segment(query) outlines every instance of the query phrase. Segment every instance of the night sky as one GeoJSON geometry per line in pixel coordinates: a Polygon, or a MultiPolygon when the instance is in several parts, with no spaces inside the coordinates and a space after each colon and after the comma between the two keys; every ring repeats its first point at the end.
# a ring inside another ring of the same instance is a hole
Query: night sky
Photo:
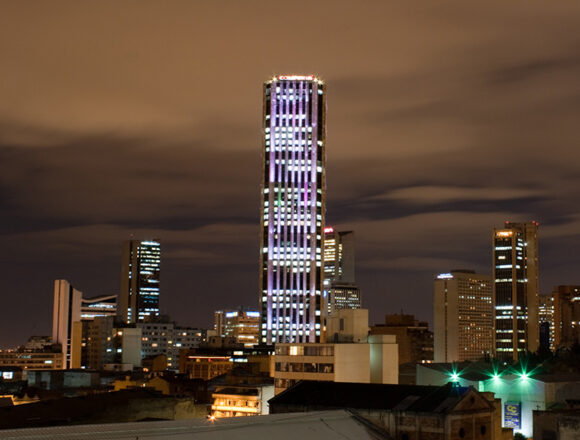
{"type": "Polygon", "coordinates": [[[373,323],[382,321],[385,313],[409,312],[431,322],[433,275],[461,267],[491,274],[491,230],[505,221],[540,221],[540,290],[547,294],[555,284],[580,284],[580,1],[499,1],[375,2],[141,1],[113,2],[0,2],[0,269],[1,283],[0,348],[24,343],[31,334],[51,334],[53,279],[66,278],[87,296],[118,293],[120,281],[120,246],[129,237],[162,239],[161,309],[183,325],[210,326],[213,310],[240,305],[257,306],[261,153],[262,83],[275,74],[317,74],[327,84],[327,225],[355,230],[357,243],[357,278],[373,323]]]}

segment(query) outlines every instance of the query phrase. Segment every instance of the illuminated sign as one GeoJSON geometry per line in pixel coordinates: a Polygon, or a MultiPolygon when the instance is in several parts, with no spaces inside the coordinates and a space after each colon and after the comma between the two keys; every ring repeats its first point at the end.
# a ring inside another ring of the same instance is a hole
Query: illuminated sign
{"type": "Polygon", "coordinates": [[[521,429],[521,402],[506,402],[504,405],[504,422],[503,426],[508,428],[521,429]]]}
{"type": "Polygon", "coordinates": [[[247,315],[245,316],[249,317],[258,318],[260,317],[260,313],[258,312],[253,312],[249,311],[244,313],[247,315]]]}
{"type": "Polygon", "coordinates": [[[304,80],[313,80],[315,76],[311,75],[306,76],[296,75],[291,75],[287,76],[285,75],[283,76],[278,76],[278,80],[299,80],[297,81],[304,80]]]}
{"type": "Polygon", "coordinates": [[[325,227],[324,229],[324,233],[333,233],[334,231],[335,230],[331,227],[325,227]]]}
{"type": "Polygon", "coordinates": [[[454,276],[450,273],[442,273],[437,276],[437,279],[452,279],[453,277],[454,276]]]}
{"type": "Polygon", "coordinates": [[[225,314],[226,318],[231,318],[236,317],[238,316],[238,312],[229,312],[225,314]]]}
{"type": "Polygon", "coordinates": [[[2,372],[2,378],[5,379],[10,380],[8,379],[13,379],[14,373],[11,371],[5,371],[7,372],[2,372]]]}
{"type": "Polygon", "coordinates": [[[512,231],[499,231],[497,232],[496,233],[496,237],[510,237],[514,234],[513,233],[512,231]]]}

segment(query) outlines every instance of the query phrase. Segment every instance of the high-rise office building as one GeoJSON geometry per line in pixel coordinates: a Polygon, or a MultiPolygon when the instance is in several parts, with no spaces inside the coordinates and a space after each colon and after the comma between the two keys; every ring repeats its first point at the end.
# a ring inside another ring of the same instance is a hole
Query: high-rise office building
{"type": "Polygon", "coordinates": [[[525,351],[535,352],[539,349],[538,280],[538,247],[537,232],[538,226],[537,222],[523,223],[516,223],[506,222],[504,227],[493,230],[492,240],[493,250],[493,271],[495,306],[495,349],[497,357],[506,361],[517,360],[525,351]]]}
{"type": "Polygon", "coordinates": [[[128,323],[143,322],[148,321],[159,316],[160,274],[160,244],[158,240],[149,240],[145,241],[129,240],[124,243],[122,249],[121,292],[119,301],[118,312],[122,320],[128,323]]]}
{"type": "Polygon", "coordinates": [[[476,361],[486,357],[492,357],[494,352],[494,315],[492,289],[492,283],[489,275],[477,274],[473,271],[462,270],[439,274],[434,281],[434,362],[476,361]]]}
{"type": "Polygon", "coordinates": [[[53,319],[52,338],[53,344],[60,344],[62,348],[64,368],[80,368],[81,364],[81,349],[82,333],[81,314],[82,292],[73,288],[67,280],[55,280],[54,287],[53,319]]]}
{"type": "Polygon", "coordinates": [[[262,182],[260,275],[261,339],[263,343],[288,342],[319,342],[324,336],[321,326],[327,301],[323,296],[323,263],[322,248],[325,211],[325,88],[322,81],[313,76],[277,76],[264,84],[264,107],[263,178],[262,182]]]}
{"type": "Polygon", "coordinates": [[[328,314],[332,314],[334,311],[342,309],[361,309],[361,293],[355,282],[354,231],[337,231],[331,227],[325,227],[324,232],[324,287],[327,299],[327,308],[328,314]]]}
{"type": "Polygon", "coordinates": [[[331,281],[335,281],[351,283],[355,283],[355,262],[354,231],[338,231],[331,227],[325,227],[324,231],[325,235],[324,248],[324,263],[325,285],[329,284],[331,281]]]}

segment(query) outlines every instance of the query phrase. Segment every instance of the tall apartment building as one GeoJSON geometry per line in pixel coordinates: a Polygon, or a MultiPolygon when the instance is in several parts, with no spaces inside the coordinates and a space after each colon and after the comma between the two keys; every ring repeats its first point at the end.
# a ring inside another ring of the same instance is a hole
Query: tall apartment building
{"type": "Polygon", "coordinates": [[[361,308],[361,293],[356,284],[355,277],[355,261],[354,232],[350,231],[337,231],[331,227],[325,227],[324,232],[324,287],[328,305],[327,311],[330,315],[337,310],[344,309],[357,309],[361,308]]]}
{"type": "Polygon", "coordinates": [[[516,223],[506,222],[504,228],[494,229],[492,234],[493,256],[493,271],[495,306],[495,349],[497,357],[507,361],[518,361],[519,355],[527,351],[536,352],[539,348],[539,327],[538,304],[539,300],[538,269],[538,247],[537,232],[538,226],[537,222],[523,223],[516,223]]]}
{"type": "Polygon", "coordinates": [[[65,280],[55,280],[54,285],[53,319],[52,336],[52,340],[54,344],[60,344],[62,348],[64,368],[80,368],[81,364],[81,347],[82,335],[81,312],[82,292],[74,288],[65,280]]]}
{"type": "Polygon", "coordinates": [[[153,319],[159,315],[160,275],[160,264],[161,260],[160,245],[159,240],[149,240],[145,241],[129,240],[124,243],[122,249],[121,288],[118,309],[121,319],[127,323],[143,322],[153,319]]]}
{"type": "Polygon", "coordinates": [[[319,342],[324,338],[322,324],[326,301],[323,295],[323,263],[322,248],[325,217],[325,87],[321,80],[313,76],[301,76],[293,75],[275,77],[264,84],[263,139],[263,166],[260,241],[260,277],[261,339],[263,343],[292,342],[319,342]]]}
{"type": "Polygon", "coordinates": [[[434,280],[434,358],[436,363],[444,362],[474,361],[487,357],[492,357],[494,352],[494,312],[491,280],[489,275],[477,274],[473,271],[463,270],[440,274],[434,280]]]}
{"type": "Polygon", "coordinates": [[[372,326],[370,329],[370,335],[395,335],[398,346],[398,356],[399,364],[414,363],[427,363],[433,361],[433,332],[429,330],[427,322],[417,320],[414,315],[397,314],[385,315],[385,323],[372,326]]]}

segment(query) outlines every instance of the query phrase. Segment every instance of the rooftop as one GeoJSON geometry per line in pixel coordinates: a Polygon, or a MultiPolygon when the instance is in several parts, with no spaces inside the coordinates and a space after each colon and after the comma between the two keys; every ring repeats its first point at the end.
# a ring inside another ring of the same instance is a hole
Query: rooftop
{"type": "Polygon", "coordinates": [[[302,381],[269,400],[270,405],[292,405],[323,409],[351,408],[356,409],[377,409],[422,412],[445,412],[454,406],[470,388],[454,386],[449,384],[440,387],[436,386],[401,385],[379,384],[344,383],[317,381],[302,381]]]}

